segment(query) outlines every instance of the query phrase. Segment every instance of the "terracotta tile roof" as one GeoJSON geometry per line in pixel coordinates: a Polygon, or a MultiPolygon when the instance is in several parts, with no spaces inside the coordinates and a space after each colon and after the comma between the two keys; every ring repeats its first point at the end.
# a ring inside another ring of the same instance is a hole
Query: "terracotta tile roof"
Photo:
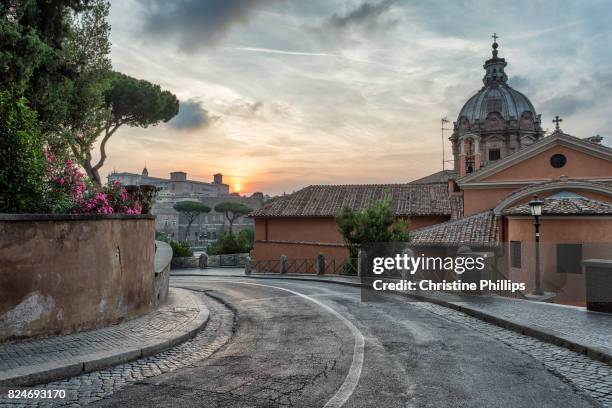
{"type": "Polygon", "coordinates": [[[411,233],[411,245],[420,246],[458,246],[467,245],[473,247],[495,247],[498,242],[498,237],[497,218],[491,210],[480,213],[416,230],[411,233]]]}
{"type": "MultiPolygon", "coordinates": [[[[595,200],[580,196],[573,197],[553,197],[545,198],[542,210],[542,215],[612,215],[612,203],[595,200]]],[[[504,215],[532,215],[528,203],[512,207],[504,211],[504,215]]]]}
{"type": "Polygon", "coordinates": [[[315,185],[307,187],[294,193],[277,199],[252,212],[249,216],[256,217],[334,217],[343,206],[347,205],[354,209],[364,208],[368,203],[390,197],[392,201],[395,215],[402,216],[448,215],[455,218],[462,213],[462,201],[460,197],[450,196],[446,184],[435,183],[434,184],[340,185],[315,185]]]}
{"type": "Polygon", "coordinates": [[[454,170],[443,170],[445,171],[440,171],[410,182],[410,184],[421,184],[438,183],[442,183],[446,184],[450,178],[455,179],[459,177],[459,172],[454,170]]]}

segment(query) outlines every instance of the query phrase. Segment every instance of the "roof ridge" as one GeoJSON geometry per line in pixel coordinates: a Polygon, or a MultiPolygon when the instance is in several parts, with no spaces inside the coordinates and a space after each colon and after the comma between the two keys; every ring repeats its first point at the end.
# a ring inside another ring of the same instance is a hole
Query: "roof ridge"
{"type": "Polygon", "coordinates": [[[417,232],[424,231],[422,230],[432,229],[436,227],[454,225],[461,222],[471,218],[475,218],[479,216],[487,215],[487,213],[493,213],[493,209],[490,209],[459,218],[452,220],[445,221],[441,223],[419,228],[410,232],[411,234],[417,232]]]}

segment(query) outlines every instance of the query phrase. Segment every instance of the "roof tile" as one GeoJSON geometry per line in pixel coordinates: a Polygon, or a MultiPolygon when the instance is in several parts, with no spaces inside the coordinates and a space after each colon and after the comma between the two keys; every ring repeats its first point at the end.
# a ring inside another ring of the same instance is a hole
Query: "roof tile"
{"type": "Polygon", "coordinates": [[[387,197],[391,198],[394,212],[396,216],[413,216],[446,215],[456,218],[462,213],[462,198],[449,195],[447,185],[440,183],[429,184],[389,184],[367,185],[313,185],[273,201],[251,213],[251,217],[334,217],[344,205],[356,210],[366,207],[370,202],[381,200],[387,197]]]}

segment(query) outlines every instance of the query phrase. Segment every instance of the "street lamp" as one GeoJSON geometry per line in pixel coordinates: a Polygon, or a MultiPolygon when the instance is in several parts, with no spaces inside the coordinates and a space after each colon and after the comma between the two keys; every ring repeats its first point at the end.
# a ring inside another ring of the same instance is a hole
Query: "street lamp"
{"type": "Polygon", "coordinates": [[[540,225],[539,218],[542,214],[542,209],[544,202],[541,200],[539,200],[537,195],[535,195],[533,200],[529,202],[530,209],[531,213],[534,218],[535,234],[536,264],[535,275],[535,288],[532,294],[540,296],[544,294],[544,293],[541,287],[540,253],[540,225]]]}

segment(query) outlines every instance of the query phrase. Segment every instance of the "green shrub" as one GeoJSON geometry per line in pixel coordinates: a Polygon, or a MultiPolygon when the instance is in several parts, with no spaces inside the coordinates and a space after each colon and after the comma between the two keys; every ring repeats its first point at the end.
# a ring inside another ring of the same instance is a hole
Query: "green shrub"
{"type": "Polygon", "coordinates": [[[208,246],[207,251],[208,255],[217,255],[228,254],[245,253],[249,252],[253,247],[254,237],[253,229],[246,229],[241,231],[237,236],[230,231],[221,235],[217,242],[208,246]]]}
{"type": "Polygon", "coordinates": [[[170,240],[167,235],[161,232],[157,231],[155,231],[155,240],[164,242],[169,243],[170,240]]]}
{"type": "Polygon", "coordinates": [[[16,98],[8,92],[0,92],[0,212],[13,213],[27,213],[45,211],[44,188],[44,180],[46,168],[46,161],[43,151],[38,121],[35,112],[29,108],[25,98],[16,98]]]}
{"type": "Polygon", "coordinates": [[[178,241],[170,240],[169,244],[172,248],[173,252],[173,258],[180,257],[188,257],[193,256],[193,251],[187,241],[178,241]]]}
{"type": "Polygon", "coordinates": [[[370,202],[366,207],[358,210],[354,210],[348,206],[343,207],[336,217],[337,228],[343,237],[345,243],[349,251],[350,258],[356,258],[358,254],[358,249],[362,244],[371,243],[396,242],[410,242],[410,237],[407,221],[396,217],[392,209],[392,202],[388,197],[382,200],[370,202]]]}

